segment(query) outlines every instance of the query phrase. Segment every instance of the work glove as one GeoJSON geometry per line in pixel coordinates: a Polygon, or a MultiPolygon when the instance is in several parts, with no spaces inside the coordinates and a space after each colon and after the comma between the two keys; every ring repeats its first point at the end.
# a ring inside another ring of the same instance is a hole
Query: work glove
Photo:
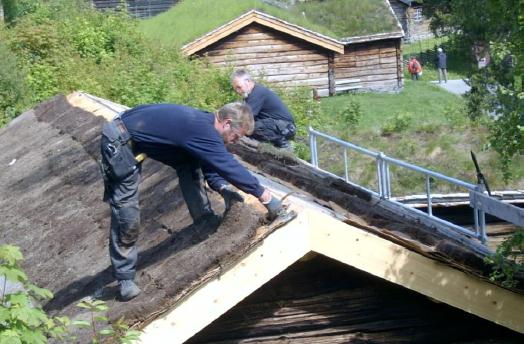
{"type": "Polygon", "coordinates": [[[267,216],[268,220],[272,221],[283,211],[282,202],[277,198],[272,196],[270,201],[267,203],[263,205],[268,209],[268,214],[267,216]]]}
{"type": "Polygon", "coordinates": [[[227,212],[235,202],[243,202],[244,200],[243,196],[242,196],[237,192],[231,189],[230,187],[226,186],[220,190],[220,193],[224,199],[225,203],[225,208],[227,212]]]}

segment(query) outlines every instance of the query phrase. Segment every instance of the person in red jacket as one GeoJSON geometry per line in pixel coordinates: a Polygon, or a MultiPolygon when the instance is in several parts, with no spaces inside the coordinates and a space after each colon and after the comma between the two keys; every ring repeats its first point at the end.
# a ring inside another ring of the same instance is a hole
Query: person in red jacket
{"type": "Polygon", "coordinates": [[[413,81],[414,80],[419,80],[419,79],[422,74],[422,67],[420,63],[416,58],[415,56],[411,56],[410,60],[408,63],[408,70],[411,75],[413,81]]]}

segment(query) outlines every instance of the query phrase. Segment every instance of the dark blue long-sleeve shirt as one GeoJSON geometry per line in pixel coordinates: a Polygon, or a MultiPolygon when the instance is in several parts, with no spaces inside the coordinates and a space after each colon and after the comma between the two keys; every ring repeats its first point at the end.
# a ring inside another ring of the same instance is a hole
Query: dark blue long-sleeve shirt
{"type": "Polygon", "coordinates": [[[293,117],[292,116],[288,109],[278,96],[271,90],[259,84],[255,84],[255,85],[251,92],[245,100],[246,103],[251,107],[255,120],[269,118],[277,120],[282,120],[294,123],[293,117]]]}
{"type": "Polygon", "coordinates": [[[439,52],[437,56],[437,68],[442,69],[447,69],[447,57],[445,53],[443,52],[439,52]]]}
{"type": "Polygon", "coordinates": [[[121,117],[134,142],[136,151],[146,153],[148,157],[171,166],[175,166],[196,159],[202,166],[205,177],[211,189],[217,190],[228,181],[239,189],[260,198],[264,190],[256,178],[227,151],[223,139],[214,126],[215,114],[184,106],[172,104],[152,104],[139,106],[124,112],[121,117]]]}

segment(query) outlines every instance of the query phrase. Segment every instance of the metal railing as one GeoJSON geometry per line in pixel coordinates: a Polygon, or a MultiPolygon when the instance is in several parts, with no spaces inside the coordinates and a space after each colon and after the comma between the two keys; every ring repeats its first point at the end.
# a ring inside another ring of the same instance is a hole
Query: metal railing
{"type": "Polygon", "coordinates": [[[318,159],[317,136],[343,147],[344,169],[345,167],[344,177],[345,181],[349,183],[349,161],[347,153],[348,149],[367,156],[374,158],[376,161],[378,192],[363,186],[359,185],[362,188],[385,200],[399,205],[422,216],[427,216],[435,221],[448,226],[461,233],[472,236],[478,239],[483,243],[487,241],[486,231],[485,212],[478,208],[476,204],[469,204],[473,208],[474,224],[474,230],[457,225],[442,219],[433,215],[432,202],[431,178],[438,179],[469,190],[482,193],[484,189],[483,185],[471,184],[403,161],[389,157],[381,152],[375,152],[361,147],[315,130],[309,126],[308,130],[310,139],[311,161],[312,165],[320,169],[318,159]],[[425,187],[427,207],[427,213],[410,207],[399,202],[391,200],[391,184],[390,165],[394,165],[423,174],[425,178],[425,187]]]}

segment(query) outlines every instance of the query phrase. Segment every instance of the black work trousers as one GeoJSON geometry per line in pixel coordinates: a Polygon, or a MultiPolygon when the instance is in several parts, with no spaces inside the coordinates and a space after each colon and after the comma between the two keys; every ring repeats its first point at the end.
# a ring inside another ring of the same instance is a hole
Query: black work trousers
{"type": "Polygon", "coordinates": [[[269,142],[278,147],[286,147],[290,145],[288,141],[294,138],[296,131],[295,125],[291,122],[286,121],[282,120],[277,120],[270,118],[265,118],[263,119],[259,119],[255,121],[255,126],[254,131],[251,137],[259,141],[265,142],[269,142]]]}
{"type": "MultiPolygon", "coordinates": [[[[114,276],[117,280],[134,279],[136,272],[138,250],[136,244],[140,231],[139,186],[142,167],[140,163],[135,170],[124,178],[117,180],[105,177],[105,195],[111,209],[111,218],[109,248],[110,257],[114,276]]],[[[195,222],[202,217],[213,214],[207,194],[204,188],[204,178],[199,164],[195,161],[189,161],[172,167],[176,170],[179,180],[179,184],[184,198],[192,218],[195,222]]],[[[102,149],[110,142],[102,135],[102,149]]],[[[103,159],[102,164],[108,164],[103,159]]]]}

